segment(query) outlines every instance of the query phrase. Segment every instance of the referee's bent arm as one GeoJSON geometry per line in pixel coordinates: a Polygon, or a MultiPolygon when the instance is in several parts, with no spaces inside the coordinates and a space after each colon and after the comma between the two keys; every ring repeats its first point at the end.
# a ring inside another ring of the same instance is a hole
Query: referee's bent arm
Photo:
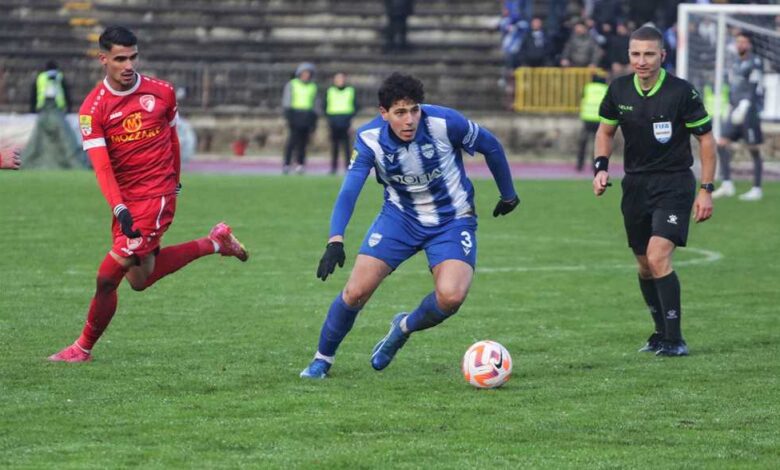
{"type": "MultiPolygon", "coordinates": [[[[714,179],[716,166],[716,143],[712,131],[699,135],[694,134],[700,145],[701,175],[701,184],[713,183],[714,179]]],[[[697,223],[702,222],[708,219],[712,216],[713,209],[712,198],[710,193],[704,189],[700,189],[694,203],[694,219],[697,223]]]]}
{"type": "MultiPolygon", "coordinates": [[[[617,130],[617,125],[605,122],[603,119],[598,128],[595,139],[594,152],[596,157],[610,157],[612,152],[614,137],[617,130]]],[[[594,176],[593,183],[593,188],[595,196],[599,196],[606,191],[608,182],[608,171],[600,171],[594,176]]]]}

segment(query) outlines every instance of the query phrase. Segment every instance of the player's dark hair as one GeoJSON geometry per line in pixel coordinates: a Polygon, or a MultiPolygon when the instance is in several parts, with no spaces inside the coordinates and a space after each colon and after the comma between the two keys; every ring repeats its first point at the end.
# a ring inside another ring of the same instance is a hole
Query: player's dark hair
{"type": "Polygon", "coordinates": [[[753,46],[753,34],[749,33],[751,32],[741,31],[738,35],[737,33],[738,38],[740,36],[745,37],[753,46]]]}
{"type": "Polygon", "coordinates": [[[664,49],[664,41],[662,33],[658,29],[653,26],[649,25],[644,25],[631,33],[629,41],[635,40],[646,41],[658,41],[660,49],[664,49]]]}
{"type": "Polygon", "coordinates": [[[109,52],[114,45],[118,45],[127,47],[131,47],[137,45],[137,37],[128,29],[122,26],[114,25],[106,28],[100,36],[98,41],[101,49],[109,52]]]}
{"type": "Polygon", "coordinates": [[[378,95],[379,105],[387,110],[395,103],[400,100],[409,100],[414,102],[420,104],[424,101],[424,88],[422,82],[413,76],[395,72],[384,80],[378,91],[378,95]]]}

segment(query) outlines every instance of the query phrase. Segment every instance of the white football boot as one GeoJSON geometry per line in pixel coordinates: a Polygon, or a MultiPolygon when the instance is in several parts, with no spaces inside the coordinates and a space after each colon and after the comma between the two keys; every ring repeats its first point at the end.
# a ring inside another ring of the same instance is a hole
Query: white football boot
{"type": "Polygon", "coordinates": [[[735,187],[732,181],[728,180],[724,180],[721,184],[719,188],[712,193],[712,197],[715,199],[725,197],[733,197],[736,193],[735,187]]]}
{"type": "Polygon", "coordinates": [[[745,193],[740,195],[739,199],[743,201],[757,201],[761,200],[763,196],[762,189],[754,186],[750,190],[745,193]]]}

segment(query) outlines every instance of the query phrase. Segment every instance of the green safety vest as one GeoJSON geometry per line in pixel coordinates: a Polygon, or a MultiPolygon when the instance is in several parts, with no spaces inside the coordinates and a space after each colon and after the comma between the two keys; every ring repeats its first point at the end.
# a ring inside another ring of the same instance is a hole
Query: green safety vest
{"type": "Polygon", "coordinates": [[[54,99],[57,109],[66,110],[65,94],[63,84],[63,74],[58,71],[54,79],[50,79],[48,72],[42,72],[37,75],[36,86],[37,91],[36,110],[43,108],[47,99],[54,99]]]}
{"type": "MultiPolygon", "coordinates": [[[[703,88],[703,103],[705,108],[710,115],[714,114],[715,95],[713,89],[710,85],[705,85],[703,88]]],[[[722,118],[727,118],[729,111],[729,88],[728,84],[723,84],[721,90],[721,104],[720,110],[722,118]]]]}
{"type": "Polygon", "coordinates": [[[291,80],[291,108],[295,110],[309,111],[313,110],[317,92],[317,85],[313,82],[305,82],[297,78],[291,80]]]}
{"type": "Polygon", "coordinates": [[[354,101],[355,95],[355,90],[352,86],[347,86],[342,89],[332,86],[327,89],[327,104],[326,115],[350,115],[355,113],[354,101]]]}
{"type": "Polygon", "coordinates": [[[587,122],[600,122],[599,109],[602,101],[606,95],[608,87],[606,84],[597,82],[590,82],[585,85],[583,92],[583,96],[580,107],[580,119],[587,122]]]}

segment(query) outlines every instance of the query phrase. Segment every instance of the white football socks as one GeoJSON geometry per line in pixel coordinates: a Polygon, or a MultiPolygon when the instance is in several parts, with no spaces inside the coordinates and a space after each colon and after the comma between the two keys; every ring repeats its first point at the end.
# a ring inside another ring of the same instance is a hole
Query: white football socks
{"type": "Polygon", "coordinates": [[[314,357],[315,361],[317,359],[323,360],[327,362],[332,365],[333,364],[335,360],[335,356],[326,356],[317,351],[314,357]]]}

